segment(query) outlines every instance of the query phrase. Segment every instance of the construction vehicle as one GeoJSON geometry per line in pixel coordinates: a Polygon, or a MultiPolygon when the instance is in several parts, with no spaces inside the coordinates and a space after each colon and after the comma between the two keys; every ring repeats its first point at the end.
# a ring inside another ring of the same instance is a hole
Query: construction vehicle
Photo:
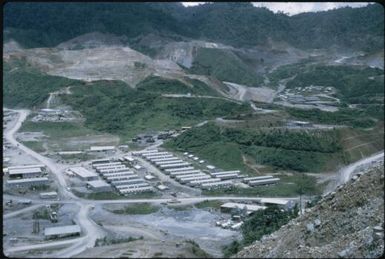
{"type": "Polygon", "coordinates": [[[49,217],[51,222],[53,223],[57,223],[58,222],[57,215],[56,211],[51,211],[50,216],[49,217]]]}

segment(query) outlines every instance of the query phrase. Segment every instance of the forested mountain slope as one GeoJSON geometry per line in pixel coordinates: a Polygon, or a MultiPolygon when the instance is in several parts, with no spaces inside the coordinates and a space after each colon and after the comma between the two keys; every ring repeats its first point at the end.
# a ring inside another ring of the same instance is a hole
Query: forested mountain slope
{"type": "Polygon", "coordinates": [[[215,3],[186,8],[179,3],[143,3],[135,5],[128,3],[34,3],[7,3],[4,10],[5,39],[12,38],[27,47],[40,47],[55,46],[62,42],[83,34],[96,31],[124,36],[129,38],[154,32],[178,39],[185,37],[220,42],[236,46],[251,46],[267,44],[270,40],[287,42],[299,48],[326,48],[333,45],[346,48],[370,51],[375,51],[383,48],[384,14],[383,7],[378,4],[373,4],[360,8],[344,8],[322,12],[301,14],[290,17],[281,13],[276,14],[265,8],[257,8],[248,3],[215,3]]]}

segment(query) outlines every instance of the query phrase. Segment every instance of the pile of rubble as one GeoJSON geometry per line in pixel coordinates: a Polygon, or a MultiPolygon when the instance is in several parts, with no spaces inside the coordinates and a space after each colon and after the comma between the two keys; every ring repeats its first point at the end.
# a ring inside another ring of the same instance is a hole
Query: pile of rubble
{"type": "Polygon", "coordinates": [[[293,220],[279,230],[267,236],[240,251],[235,257],[244,258],[266,258],[276,257],[281,258],[288,257],[313,258],[381,257],[384,248],[384,172],[383,168],[374,168],[364,174],[356,176],[343,186],[325,196],[313,207],[307,210],[307,213],[293,220]]]}

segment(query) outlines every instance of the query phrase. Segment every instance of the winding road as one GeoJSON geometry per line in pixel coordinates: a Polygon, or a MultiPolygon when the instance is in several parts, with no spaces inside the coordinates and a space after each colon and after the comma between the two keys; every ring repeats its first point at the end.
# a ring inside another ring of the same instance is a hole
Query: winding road
{"type": "Polygon", "coordinates": [[[363,167],[368,167],[373,162],[384,160],[384,151],[380,151],[380,152],[374,154],[368,157],[362,159],[342,168],[336,173],[336,177],[334,181],[328,185],[325,191],[324,190],[324,195],[328,193],[333,192],[337,187],[338,186],[343,184],[349,181],[353,174],[358,168],[363,167]]]}
{"type": "MultiPolygon", "coordinates": [[[[40,249],[70,246],[55,253],[48,256],[61,257],[70,257],[80,253],[88,248],[93,247],[96,239],[104,236],[105,234],[101,227],[89,218],[88,213],[91,208],[95,205],[112,204],[145,203],[163,203],[171,201],[167,198],[145,199],[130,199],[108,200],[87,200],[76,196],[66,189],[67,184],[62,173],[62,169],[57,166],[54,161],[35,152],[17,141],[14,135],[20,128],[23,122],[31,112],[28,110],[12,110],[18,113],[18,117],[16,123],[9,129],[5,132],[4,136],[10,143],[47,166],[56,177],[58,182],[59,193],[63,196],[60,201],[31,199],[34,205],[20,210],[3,215],[3,219],[6,219],[36,209],[40,206],[49,204],[60,203],[67,203],[76,204],[80,208],[75,218],[75,220],[80,227],[85,235],[72,239],[57,241],[51,241],[39,244],[27,245],[5,248],[4,252],[8,255],[11,253],[40,249]]],[[[265,197],[229,197],[225,196],[219,197],[210,197],[198,196],[200,197],[183,198],[179,198],[180,204],[194,203],[209,200],[244,200],[257,201],[265,197]]],[[[4,194],[2,197],[14,200],[25,200],[25,197],[22,197],[4,194]]],[[[279,199],[288,199],[286,198],[276,198],[279,199]]]]}
{"type": "MultiPolygon", "coordinates": [[[[39,206],[56,203],[67,203],[76,204],[80,209],[76,215],[75,220],[82,229],[84,235],[80,237],[66,240],[56,241],[51,241],[39,244],[27,245],[5,248],[4,252],[8,255],[11,253],[40,249],[69,246],[52,254],[48,257],[71,257],[89,248],[93,247],[97,238],[101,238],[106,234],[102,228],[89,218],[89,212],[95,205],[112,204],[145,203],[163,203],[171,201],[167,198],[135,199],[99,200],[87,200],[76,196],[66,189],[67,184],[60,168],[50,159],[39,154],[18,142],[14,136],[21,126],[23,122],[31,111],[25,110],[12,110],[19,114],[16,123],[4,133],[6,139],[13,145],[17,147],[47,166],[56,177],[58,181],[58,187],[63,199],[58,201],[50,200],[31,199],[35,205],[3,215],[3,220],[38,208],[39,206]]],[[[382,152],[356,162],[344,168],[339,171],[339,178],[340,182],[346,182],[350,178],[352,174],[358,167],[378,160],[384,157],[384,152],[382,152]]],[[[269,197],[232,197],[226,196],[212,197],[198,196],[200,197],[179,198],[180,204],[194,203],[209,200],[227,200],[258,201],[262,198],[271,198],[269,197]]],[[[9,195],[4,194],[3,198],[15,200],[25,200],[25,197],[9,195]]],[[[275,197],[275,199],[298,200],[298,197],[292,198],[279,198],[275,197]]]]}

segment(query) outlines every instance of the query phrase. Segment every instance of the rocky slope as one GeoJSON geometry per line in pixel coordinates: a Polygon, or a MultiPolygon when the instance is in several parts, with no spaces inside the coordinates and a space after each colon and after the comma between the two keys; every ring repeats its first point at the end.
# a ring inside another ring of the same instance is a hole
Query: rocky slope
{"type": "Polygon", "coordinates": [[[303,215],[293,220],[279,230],[268,236],[264,236],[261,240],[256,242],[240,251],[235,257],[244,258],[329,258],[344,257],[367,258],[379,257],[383,254],[384,246],[383,234],[384,222],[384,172],[383,163],[377,167],[371,169],[360,177],[355,177],[348,183],[322,198],[320,202],[303,215]]]}

